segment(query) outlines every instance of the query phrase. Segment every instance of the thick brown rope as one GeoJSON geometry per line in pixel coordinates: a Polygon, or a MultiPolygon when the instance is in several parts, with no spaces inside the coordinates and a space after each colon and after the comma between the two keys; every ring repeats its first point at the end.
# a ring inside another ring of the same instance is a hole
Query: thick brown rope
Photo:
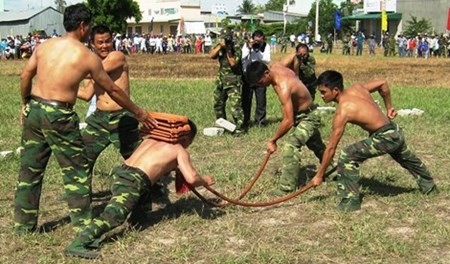
{"type": "MultiPolygon", "coordinates": [[[[210,187],[209,186],[205,186],[206,189],[220,198],[226,201],[231,204],[249,207],[262,207],[271,206],[280,203],[284,202],[297,196],[307,191],[311,188],[313,187],[313,185],[311,181],[310,183],[297,191],[289,194],[282,197],[277,198],[271,201],[265,202],[243,202],[239,200],[231,199],[221,194],[210,187]]],[[[199,193],[197,191],[193,192],[203,201],[213,206],[223,207],[229,204],[224,205],[215,203],[208,200],[199,193]]],[[[193,191],[195,190],[194,188],[193,191]]]]}
{"type": "MultiPolygon", "coordinates": [[[[265,168],[270,158],[271,154],[271,153],[267,152],[261,165],[260,166],[253,179],[241,193],[237,199],[238,200],[240,200],[246,196],[246,195],[252,188],[261,175],[265,168]]],[[[190,188],[197,197],[198,197],[204,202],[214,207],[225,207],[231,205],[233,205],[233,203],[216,203],[209,200],[208,200],[197,191],[194,187],[190,186],[190,188]]],[[[212,192],[216,192],[217,194],[217,191],[212,192]]]]}
{"type": "MultiPolygon", "coordinates": [[[[270,157],[270,154],[267,154],[264,160],[255,177],[247,187],[241,194],[238,199],[232,199],[225,196],[215,190],[209,186],[204,186],[207,190],[223,200],[227,201],[229,203],[219,203],[213,202],[207,199],[203,196],[193,187],[190,188],[194,193],[197,196],[204,202],[214,207],[223,207],[231,205],[237,205],[251,207],[262,207],[269,206],[284,202],[297,196],[307,191],[314,186],[311,182],[302,188],[295,192],[289,194],[282,197],[277,198],[271,201],[265,202],[244,202],[240,201],[249,191],[253,186],[262,173],[270,157]]],[[[337,168],[335,167],[325,174],[327,176],[334,172],[337,168]]]]}

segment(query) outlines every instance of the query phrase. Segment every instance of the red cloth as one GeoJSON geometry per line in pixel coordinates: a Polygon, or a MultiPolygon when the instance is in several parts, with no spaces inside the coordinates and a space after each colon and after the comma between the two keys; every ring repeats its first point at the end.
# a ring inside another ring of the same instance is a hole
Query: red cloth
{"type": "Polygon", "coordinates": [[[175,179],[175,183],[176,193],[178,194],[182,194],[186,193],[190,191],[190,188],[181,172],[178,170],[176,170],[175,179]]]}
{"type": "Polygon", "coordinates": [[[447,26],[447,30],[450,30],[450,7],[448,10],[448,15],[447,26]]]}

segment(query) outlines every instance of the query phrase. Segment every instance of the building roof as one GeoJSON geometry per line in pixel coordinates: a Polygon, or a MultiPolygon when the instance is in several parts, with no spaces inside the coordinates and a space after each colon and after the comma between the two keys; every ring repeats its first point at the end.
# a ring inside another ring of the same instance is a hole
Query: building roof
{"type": "MultiPolygon", "coordinates": [[[[349,16],[342,17],[341,19],[344,20],[368,20],[381,19],[381,13],[369,13],[367,14],[361,14],[349,16]]],[[[387,13],[387,15],[388,19],[395,20],[401,20],[402,18],[402,13],[387,13]]]]}
{"type": "Polygon", "coordinates": [[[43,8],[32,9],[26,10],[16,11],[0,12],[0,22],[9,22],[16,21],[27,20],[43,12],[48,9],[52,9],[57,12],[60,12],[58,11],[52,7],[45,7],[43,8]]]}

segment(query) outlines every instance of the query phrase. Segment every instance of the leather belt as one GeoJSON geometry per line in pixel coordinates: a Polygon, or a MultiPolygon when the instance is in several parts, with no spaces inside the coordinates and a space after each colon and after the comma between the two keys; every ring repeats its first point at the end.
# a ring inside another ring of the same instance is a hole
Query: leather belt
{"type": "Polygon", "coordinates": [[[40,103],[52,106],[61,107],[69,109],[72,109],[74,105],[70,103],[53,100],[44,99],[36,96],[31,95],[30,98],[30,99],[40,103]]]}

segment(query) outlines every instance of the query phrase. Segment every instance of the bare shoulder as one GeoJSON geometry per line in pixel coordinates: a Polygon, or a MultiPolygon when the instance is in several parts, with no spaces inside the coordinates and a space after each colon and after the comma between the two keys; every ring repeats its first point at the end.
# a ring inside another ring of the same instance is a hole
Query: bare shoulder
{"type": "Polygon", "coordinates": [[[108,54],[108,58],[116,59],[119,60],[119,59],[122,60],[126,60],[126,57],[124,53],[120,51],[113,51],[108,54]]]}

